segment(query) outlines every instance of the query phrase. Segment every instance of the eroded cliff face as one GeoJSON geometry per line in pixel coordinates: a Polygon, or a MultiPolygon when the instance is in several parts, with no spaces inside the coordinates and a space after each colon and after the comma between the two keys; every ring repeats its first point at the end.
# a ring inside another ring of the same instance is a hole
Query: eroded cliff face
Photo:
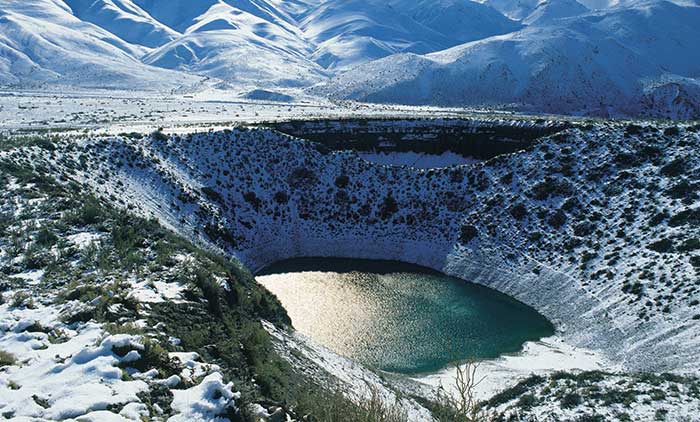
{"type": "MultiPolygon", "coordinates": [[[[87,184],[103,197],[156,218],[180,232],[235,255],[254,270],[281,259],[300,256],[324,256],[393,259],[422,265],[502,291],[531,306],[550,319],[571,344],[596,348],[630,369],[696,371],[699,365],[693,354],[699,345],[700,221],[700,136],[698,127],[649,124],[596,123],[584,127],[579,125],[534,141],[526,149],[468,165],[431,170],[371,164],[351,151],[335,151],[267,129],[241,129],[183,137],[107,138],[60,143],[54,151],[31,149],[32,165],[42,165],[63,180],[87,184]]],[[[28,162],[15,155],[17,163],[28,162]]]]}

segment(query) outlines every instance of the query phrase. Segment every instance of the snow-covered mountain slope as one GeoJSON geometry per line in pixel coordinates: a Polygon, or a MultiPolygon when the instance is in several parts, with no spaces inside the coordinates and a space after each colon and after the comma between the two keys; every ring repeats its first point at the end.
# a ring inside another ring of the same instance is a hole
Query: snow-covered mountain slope
{"type": "Polygon", "coordinates": [[[446,36],[421,25],[409,17],[382,2],[358,0],[331,0],[319,4],[302,17],[300,24],[305,36],[317,46],[312,59],[327,68],[342,67],[382,57],[401,51],[411,51],[426,53],[451,43],[446,36]]]}
{"type": "Polygon", "coordinates": [[[555,113],[581,113],[599,115],[659,115],[678,118],[696,117],[700,99],[697,95],[697,78],[700,74],[700,55],[693,54],[695,41],[700,38],[700,7],[679,5],[662,1],[639,2],[635,8],[614,8],[604,12],[593,12],[576,17],[552,20],[549,24],[534,24],[514,33],[465,44],[445,51],[423,56],[405,54],[392,56],[362,66],[340,75],[326,86],[314,90],[335,97],[369,101],[420,104],[478,105],[489,104],[516,104],[520,107],[555,113]],[[652,106],[659,95],[664,98],[665,110],[658,110],[652,106]]]}
{"type": "MultiPolygon", "coordinates": [[[[599,10],[617,7],[633,7],[637,4],[645,0],[580,0],[578,1],[591,10],[599,10]]],[[[699,0],[665,0],[678,5],[687,6],[696,6],[700,5],[699,0]]]]}
{"type": "Polygon", "coordinates": [[[297,90],[312,87],[308,93],[342,99],[436,105],[514,106],[528,111],[604,115],[624,115],[687,118],[698,117],[700,58],[695,52],[695,41],[700,38],[700,6],[696,0],[566,0],[522,1],[419,0],[196,0],[29,0],[21,2],[0,0],[0,84],[22,87],[55,84],[110,88],[145,88],[153,90],[193,89],[212,78],[210,85],[243,92],[259,89],[297,90]]]}
{"type": "Polygon", "coordinates": [[[157,69],[161,68],[221,79],[239,88],[251,85],[297,87],[318,83],[330,74],[325,70],[352,66],[399,52],[427,53],[451,47],[466,41],[514,30],[518,25],[487,6],[470,2],[459,4],[455,1],[436,7],[431,3],[395,2],[391,5],[381,1],[300,0],[288,2],[277,0],[203,0],[195,2],[179,0],[32,0],[20,2],[2,0],[0,10],[5,24],[0,82],[17,84],[55,80],[81,85],[129,86],[139,79],[143,87],[179,86],[178,78],[157,69]],[[10,27],[8,21],[21,29],[10,27]]]}
{"type": "Polygon", "coordinates": [[[151,17],[148,13],[130,0],[64,0],[75,16],[80,19],[94,24],[106,30],[127,42],[137,45],[153,48],[160,46],[175,39],[180,34],[151,17]]]}
{"type": "Polygon", "coordinates": [[[236,30],[217,30],[204,33],[198,32],[189,33],[145,56],[144,63],[168,69],[174,69],[218,78],[234,84],[238,87],[251,85],[255,87],[294,87],[305,86],[322,81],[326,75],[321,67],[299,55],[269,44],[262,38],[248,32],[242,33],[236,30]]]}
{"type": "Polygon", "coordinates": [[[586,6],[575,0],[542,0],[536,7],[531,14],[526,17],[523,21],[524,23],[529,25],[536,24],[542,24],[557,19],[576,16],[579,16],[588,12],[589,10],[586,6]]]}
{"type": "Polygon", "coordinates": [[[41,83],[56,83],[86,86],[148,88],[162,88],[195,83],[199,78],[189,75],[161,70],[142,63],[136,58],[146,52],[144,47],[128,43],[107,31],[77,18],[65,3],[48,0],[35,0],[24,2],[1,0],[0,5],[0,84],[25,86],[41,83]]]}
{"type": "Polygon", "coordinates": [[[512,19],[516,20],[520,20],[528,16],[537,6],[540,0],[480,0],[480,2],[493,8],[512,19]]]}
{"type": "Polygon", "coordinates": [[[423,25],[448,37],[452,42],[457,41],[461,43],[507,33],[519,29],[520,25],[513,21],[504,17],[504,15],[489,6],[471,1],[457,0],[392,0],[388,3],[396,10],[402,11],[423,25]]]}

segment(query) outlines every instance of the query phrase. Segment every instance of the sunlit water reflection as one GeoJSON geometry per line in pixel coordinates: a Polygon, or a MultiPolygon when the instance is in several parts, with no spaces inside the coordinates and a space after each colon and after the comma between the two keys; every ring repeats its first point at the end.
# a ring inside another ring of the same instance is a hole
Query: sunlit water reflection
{"type": "Polygon", "coordinates": [[[504,353],[518,351],[524,342],[553,334],[553,327],[545,318],[527,306],[493,290],[414,266],[392,262],[314,258],[289,260],[274,265],[257,277],[258,281],[278,297],[291,317],[293,325],[297,330],[336,352],[365,364],[389,371],[407,373],[429,372],[439,369],[454,361],[469,358],[492,358],[504,353]]]}

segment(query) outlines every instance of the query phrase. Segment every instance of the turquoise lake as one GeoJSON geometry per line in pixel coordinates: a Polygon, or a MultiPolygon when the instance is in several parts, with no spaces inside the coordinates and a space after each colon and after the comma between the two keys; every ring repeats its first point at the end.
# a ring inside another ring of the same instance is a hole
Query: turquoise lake
{"type": "Polygon", "coordinates": [[[384,371],[412,374],[436,371],[455,361],[492,358],[500,355],[519,351],[524,343],[554,334],[554,328],[548,320],[531,308],[508,296],[487,288],[417,266],[397,262],[319,258],[302,258],[279,262],[262,271],[257,280],[280,299],[297,330],[339,354],[384,371]]]}

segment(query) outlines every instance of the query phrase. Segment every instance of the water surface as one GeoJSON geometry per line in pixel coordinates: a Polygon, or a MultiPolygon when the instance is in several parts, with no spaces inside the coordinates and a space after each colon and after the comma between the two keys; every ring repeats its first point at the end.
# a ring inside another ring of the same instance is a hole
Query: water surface
{"type": "Polygon", "coordinates": [[[415,373],[435,371],[454,361],[489,358],[520,350],[524,342],[552,335],[554,330],[550,322],[531,308],[501,293],[420,267],[397,262],[317,258],[303,258],[280,262],[262,271],[257,280],[278,297],[291,317],[293,326],[300,332],[340,354],[368,365],[392,372],[415,373]]]}

